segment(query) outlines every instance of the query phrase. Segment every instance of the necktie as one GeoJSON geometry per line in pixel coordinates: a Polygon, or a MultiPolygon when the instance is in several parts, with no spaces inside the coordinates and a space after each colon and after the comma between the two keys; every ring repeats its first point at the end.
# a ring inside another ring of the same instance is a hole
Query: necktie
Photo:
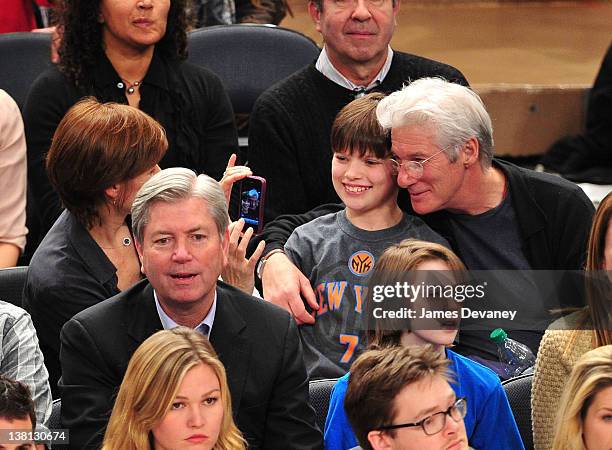
{"type": "Polygon", "coordinates": [[[199,325],[196,330],[208,338],[209,336],[210,328],[208,324],[202,323],[204,324],[199,325]]]}
{"type": "Polygon", "coordinates": [[[366,88],[364,87],[361,87],[353,89],[355,99],[360,98],[366,95],[366,88]]]}

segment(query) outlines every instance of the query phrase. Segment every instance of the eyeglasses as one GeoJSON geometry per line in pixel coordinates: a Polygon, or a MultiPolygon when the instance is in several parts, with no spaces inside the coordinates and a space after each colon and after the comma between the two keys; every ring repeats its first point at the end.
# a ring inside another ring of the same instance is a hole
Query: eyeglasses
{"type": "Polygon", "coordinates": [[[467,411],[467,400],[464,398],[460,398],[445,411],[441,411],[431,415],[418,422],[395,425],[384,426],[379,428],[381,430],[389,430],[410,427],[421,427],[426,435],[433,435],[438,433],[443,430],[446,424],[446,417],[449,416],[456,422],[460,422],[466,415],[467,411]]]}
{"type": "Polygon", "coordinates": [[[426,163],[436,156],[445,151],[442,149],[429,157],[421,161],[411,160],[406,161],[402,161],[396,157],[390,159],[397,173],[398,173],[403,169],[404,173],[412,177],[417,179],[423,177],[424,164],[426,163]]]}

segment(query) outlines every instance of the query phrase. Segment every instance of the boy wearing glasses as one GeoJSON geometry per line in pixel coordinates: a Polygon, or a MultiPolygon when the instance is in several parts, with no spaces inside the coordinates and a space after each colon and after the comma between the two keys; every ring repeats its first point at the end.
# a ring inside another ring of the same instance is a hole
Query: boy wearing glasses
{"type": "Polygon", "coordinates": [[[345,205],[343,210],[320,217],[296,229],[287,241],[284,250],[293,263],[307,276],[316,294],[318,309],[311,313],[314,323],[300,325],[305,361],[310,379],[339,377],[347,372],[354,358],[362,351],[361,318],[367,283],[378,258],[387,246],[407,238],[412,238],[439,243],[448,247],[448,243],[417,217],[403,213],[397,203],[398,188],[396,166],[391,158],[390,135],[382,129],[376,118],[376,107],[384,94],[372,93],[351,102],[340,111],[333,124],[331,138],[333,152],[332,167],[332,180],[334,188],[345,205]]]}
{"type": "Polygon", "coordinates": [[[353,429],[363,450],[464,450],[469,448],[463,419],[466,414],[467,398],[457,398],[450,384],[451,380],[447,359],[430,346],[418,347],[396,347],[371,350],[362,354],[351,367],[351,374],[345,400],[345,409],[353,429]]]}

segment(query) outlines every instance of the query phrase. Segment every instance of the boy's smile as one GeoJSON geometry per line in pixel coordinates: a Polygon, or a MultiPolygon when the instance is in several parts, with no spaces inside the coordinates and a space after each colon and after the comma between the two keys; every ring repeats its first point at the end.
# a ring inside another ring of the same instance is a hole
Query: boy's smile
{"type": "Polygon", "coordinates": [[[345,183],[343,183],[345,189],[349,194],[358,193],[364,192],[372,188],[370,187],[372,186],[362,186],[345,183]]]}
{"type": "Polygon", "coordinates": [[[388,159],[381,159],[368,152],[363,157],[356,151],[352,153],[347,151],[334,153],[332,164],[332,182],[335,190],[346,206],[348,217],[355,226],[365,229],[383,229],[394,225],[399,221],[397,201],[398,188],[392,164],[388,159]]]}

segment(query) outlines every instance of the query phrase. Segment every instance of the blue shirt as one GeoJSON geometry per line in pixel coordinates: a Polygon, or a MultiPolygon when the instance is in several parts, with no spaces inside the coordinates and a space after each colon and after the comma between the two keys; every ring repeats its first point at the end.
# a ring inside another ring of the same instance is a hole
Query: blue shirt
{"type": "MultiPolygon", "coordinates": [[[[455,375],[456,383],[450,383],[458,398],[464,396],[467,400],[467,412],[464,422],[470,446],[479,450],[525,450],[511,409],[498,377],[489,369],[448,349],[446,354],[451,363],[450,367],[455,375]]],[[[348,373],[339,379],[332,391],[329,410],[325,425],[324,436],[325,450],[346,450],[355,447],[358,443],[344,410],[344,401],[350,373],[348,373]]]]}

